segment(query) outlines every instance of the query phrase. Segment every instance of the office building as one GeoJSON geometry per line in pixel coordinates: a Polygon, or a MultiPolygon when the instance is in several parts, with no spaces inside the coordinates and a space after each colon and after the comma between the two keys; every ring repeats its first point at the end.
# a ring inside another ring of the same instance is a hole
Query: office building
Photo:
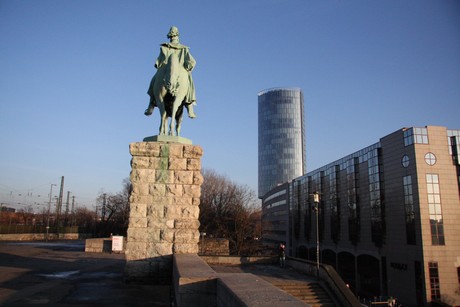
{"type": "Polygon", "coordinates": [[[441,301],[453,305],[460,305],[460,171],[459,158],[460,130],[450,130],[444,127],[428,126],[421,128],[404,128],[381,138],[378,142],[290,181],[265,193],[262,202],[263,213],[262,220],[264,240],[268,243],[287,241],[287,255],[316,261],[317,242],[320,247],[320,262],[333,266],[357,296],[370,298],[382,295],[393,296],[405,306],[424,306],[434,301],[441,301]],[[319,193],[319,202],[314,203],[313,193],[319,193]],[[319,207],[318,216],[314,208],[319,207]]]}
{"type": "Polygon", "coordinates": [[[297,88],[272,88],[258,93],[258,151],[259,155],[258,166],[258,197],[263,198],[264,194],[281,183],[283,183],[305,174],[305,164],[304,107],[303,94],[301,90],[297,88]]]}

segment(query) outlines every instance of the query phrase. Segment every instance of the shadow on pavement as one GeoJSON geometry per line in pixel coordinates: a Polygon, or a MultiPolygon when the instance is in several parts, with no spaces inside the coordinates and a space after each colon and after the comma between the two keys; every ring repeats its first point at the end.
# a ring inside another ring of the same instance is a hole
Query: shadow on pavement
{"type": "Polygon", "coordinates": [[[70,305],[103,306],[171,306],[171,286],[164,286],[128,283],[124,282],[123,273],[126,261],[123,254],[99,253],[84,253],[84,241],[61,241],[57,242],[0,242],[0,306],[24,306],[35,305],[58,306],[70,305]]]}

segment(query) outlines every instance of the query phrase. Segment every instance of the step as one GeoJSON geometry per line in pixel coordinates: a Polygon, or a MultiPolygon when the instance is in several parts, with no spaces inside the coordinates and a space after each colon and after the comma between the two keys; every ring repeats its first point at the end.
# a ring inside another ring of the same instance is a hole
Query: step
{"type": "Polygon", "coordinates": [[[335,305],[332,300],[326,291],[317,283],[275,283],[274,285],[282,290],[287,293],[293,296],[314,307],[331,307],[335,305]]]}

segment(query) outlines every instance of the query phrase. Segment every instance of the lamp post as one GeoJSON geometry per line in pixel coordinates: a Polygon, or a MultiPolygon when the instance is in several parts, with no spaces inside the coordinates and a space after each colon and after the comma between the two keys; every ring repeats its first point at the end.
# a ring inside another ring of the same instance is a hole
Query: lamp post
{"type": "Polygon", "coordinates": [[[319,260],[320,255],[319,236],[319,208],[320,196],[318,192],[313,193],[314,201],[314,210],[316,214],[316,263],[317,279],[319,279],[319,270],[320,258],[319,260]]]}
{"type": "Polygon", "coordinates": [[[50,210],[52,195],[52,187],[57,185],[55,184],[51,184],[50,191],[50,196],[48,206],[47,218],[46,235],[46,242],[48,242],[49,228],[50,210]]]}

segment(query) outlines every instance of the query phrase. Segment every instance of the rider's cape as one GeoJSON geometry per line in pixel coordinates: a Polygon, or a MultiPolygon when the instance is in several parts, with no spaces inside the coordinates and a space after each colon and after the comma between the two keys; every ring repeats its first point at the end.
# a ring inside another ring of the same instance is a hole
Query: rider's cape
{"type": "MultiPolygon", "coordinates": [[[[195,88],[191,72],[195,68],[196,62],[192,55],[190,54],[189,47],[181,44],[163,43],[160,48],[160,53],[155,63],[155,68],[160,69],[165,65],[169,56],[172,52],[178,52],[179,61],[188,72],[189,88],[188,92],[185,98],[185,103],[190,104],[195,104],[196,102],[195,88]]],[[[155,78],[157,74],[155,74],[151,80],[149,88],[147,92],[150,96],[152,102],[154,99],[154,94],[153,89],[155,78]]]]}

